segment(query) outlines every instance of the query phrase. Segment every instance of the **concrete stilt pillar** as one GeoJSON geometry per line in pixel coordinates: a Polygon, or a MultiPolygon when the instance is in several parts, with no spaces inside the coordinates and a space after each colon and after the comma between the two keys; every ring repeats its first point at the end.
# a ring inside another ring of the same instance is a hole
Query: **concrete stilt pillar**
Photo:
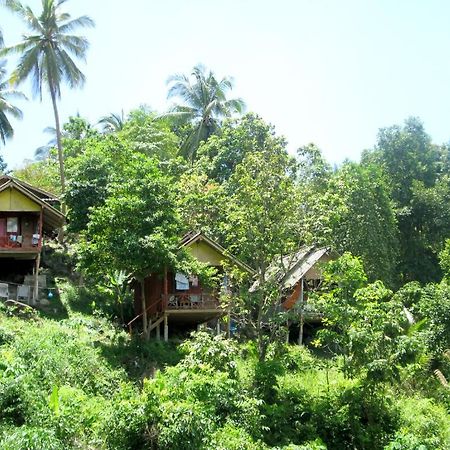
{"type": "Polygon", "coordinates": [[[150,338],[151,332],[152,321],[151,318],[148,322],[147,335],[147,340],[151,339],[150,338]]]}
{"type": "Polygon", "coordinates": [[[156,338],[159,342],[160,338],[160,325],[159,323],[156,327],[156,338]]]}
{"type": "Polygon", "coordinates": [[[168,342],[168,336],[169,332],[168,325],[168,317],[166,313],[164,316],[164,341],[167,342],[168,342]]]}
{"type": "Polygon", "coordinates": [[[35,266],[34,271],[34,278],[33,283],[34,281],[32,300],[30,304],[35,305],[38,300],[39,296],[39,271],[40,265],[41,253],[39,252],[36,258],[35,266]]]}

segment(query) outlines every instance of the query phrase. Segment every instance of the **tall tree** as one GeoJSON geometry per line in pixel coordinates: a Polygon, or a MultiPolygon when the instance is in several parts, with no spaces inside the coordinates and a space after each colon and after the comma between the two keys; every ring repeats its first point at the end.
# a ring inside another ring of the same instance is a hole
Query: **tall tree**
{"type": "Polygon", "coordinates": [[[157,167],[155,160],[150,160],[143,155],[135,153],[129,160],[122,180],[108,186],[107,196],[103,204],[91,209],[86,230],[80,236],[80,255],[82,265],[95,274],[102,273],[105,267],[115,270],[122,270],[132,274],[141,285],[143,319],[145,332],[147,323],[144,278],[153,272],[162,272],[165,267],[175,267],[178,261],[180,224],[174,201],[173,183],[157,167]]]}
{"type": "Polygon", "coordinates": [[[144,105],[138,109],[130,112],[128,119],[121,130],[117,132],[117,135],[129,143],[134,150],[150,157],[156,157],[162,161],[167,161],[171,159],[176,155],[178,148],[178,138],[170,129],[170,127],[165,119],[159,117],[144,105]]]}
{"type": "Polygon", "coordinates": [[[242,117],[225,121],[221,129],[219,134],[210,137],[207,142],[203,143],[198,150],[199,163],[210,177],[220,183],[222,183],[230,178],[236,168],[243,160],[248,153],[256,152],[273,151],[275,148],[280,149],[285,148],[287,144],[285,138],[281,136],[276,136],[274,127],[266,122],[260,117],[253,113],[248,113],[242,117]]]}
{"type": "MultiPolygon", "coordinates": [[[[331,240],[333,247],[340,252],[349,251],[356,255],[361,256],[371,281],[379,279],[390,285],[394,284],[396,277],[396,269],[398,261],[398,230],[393,203],[390,197],[390,190],[387,184],[386,179],[380,168],[374,165],[363,166],[355,163],[345,163],[331,180],[328,194],[338,200],[332,214],[331,227],[332,231],[331,240]]],[[[330,208],[330,203],[325,207],[330,208]]]]}
{"type": "Polygon", "coordinates": [[[8,82],[4,79],[6,74],[5,63],[3,60],[0,64],[0,139],[4,145],[6,140],[11,138],[13,136],[14,132],[13,128],[9,120],[8,116],[18,119],[22,119],[22,111],[11,103],[10,100],[14,98],[25,98],[25,96],[20,92],[9,88],[8,82]]]}
{"type": "Polygon", "coordinates": [[[416,118],[408,118],[403,126],[393,126],[380,130],[377,144],[374,150],[363,155],[363,163],[371,161],[381,165],[388,176],[392,189],[392,197],[395,203],[397,219],[400,232],[400,254],[399,271],[404,281],[418,280],[422,282],[439,280],[441,276],[437,254],[442,248],[446,236],[450,229],[446,220],[449,213],[447,205],[450,193],[448,180],[449,158],[450,153],[447,147],[434,145],[421,122],[416,118]]]}
{"type": "Polygon", "coordinates": [[[45,87],[50,92],[54,114],[56,132],[61,188],[64,194],[65,188],[64,159],[62,149],[60,122],[57,101],[61,96],[61,83],[66,82],[70,88],[82,87],[86,78],[74,62],[73,57],[84,60],[89,44],[85,37],[70,34],[75,28],[93,26],[94,22],[87,15],[72,19],[69,13],[63,11],[62,6],[67,0],[42,0],[42,12],[37,16],[29,6],[25,6],[16,0],[2,0],[3,4],[23,21],[31,33],[23,35],[23,39],[20,43],[0,49],[0,55],[20,54],[19,64],[10,78],[13,83],[18,84],[31,77],[33,88],[33,93],[42,100],[42,92],[45,87]]]}
{"type": "Polygon", "coordinates": [[[229,117],[233,114],[243,112],[245,104],[241,98],[227,100],[227,94],[234,86],[231,78],[226,77],[218,81],[212,71],[208,71],[203,65],[198,65],[193,68],[190,78],[183,74],[177,74],[170,77],[168,81],[169,86],[168,99],[178,99],[178,103],[171,108],[170,115],[175,118],[181,123],[191,123],[193,126],[182,145],[184,156],[194,160],[200,142],[205,141],[217,130],[224,118],[229,117]]]}
{"type": "Polygon", "coordinates": [[[35,158],[38,162],[46,159],[50,156],[52,149],[55,149],[57,145],[56,138],[56,130],[53,126],[49,126],[44,128],[43,132],[51,137],[47,143],[47,144],[38,147],[35,151],[35,158]]]}
{"type": "Polygon", "coordinates": [[[251,265],[255,270],[255,279],[259,286],[253,293],[243,292],[241,310],[246,312],[241,320],[248,332],[254,336],[257,341],[260,361],[265,361],[268,346],[283,330],[286,319],[279,310],[281,296],[280,287],[270,275],[269,266],[280,263],[280,269],[284,275],[291,267],[285,267],[284,258],[298,248],[301,237],[298,228],[298,219],[296,215],[298,200],[298,196],[292,172],[292,160],[284,149],[274,148],[261,152],[248,153],[236,169],[229,181],[232,186],[226,213],[227,246],[232,252],[251,265]]]}
{"type": "MultiPolygon", "coordinates": [[[[64,149],[63,153],[65,162],[70,157],[78,156],[77,155],[84,150],[86,140],[99,135],[98,131],[85,119],[78,114],[75,116],[71,116],[67,122],[62,126],[61,135],[61,141],[64,149]]],[[[55,127],[50,126],[43,129],[44,133],[49,134],[51,138],[46,145],[39,147],[35,150],[35,156],[36,160],[43,160],[51,156],[51,151],[57,148],[57,139],[55,127]]]]}
{"type": "Polygon", "coordinates": [[[326,347],[344,357],[344,374],[351,376],[359,375],[364,387],[373,389],[381,382],[397,380],[403,367],[416,362],[416,357],[420,355],[423,348],[420,338],[417,334],[418,329],[408,322],[401,298],[396,296],[379,281],[367,285],[367,278],[360,260],[346,252],[342,257],[326,264],[322,271],[323,283],[319,291],[311,295],[310,300],[325,314],[324,326],[318,333],[315,345],[326,347]]]}

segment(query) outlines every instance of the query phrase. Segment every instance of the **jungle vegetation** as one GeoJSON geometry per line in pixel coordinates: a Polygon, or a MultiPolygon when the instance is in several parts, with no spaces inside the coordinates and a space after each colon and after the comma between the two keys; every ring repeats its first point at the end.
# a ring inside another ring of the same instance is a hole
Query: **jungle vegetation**
{"type": "MultiPolygon", "coordinates": [[[[0,449],[283,449],[288,450],[359,449],[413,450],[450,449],[450,147],[433,141],[418,117],[380,130],[372,148],[363,152],[360,162],[347,161],[333,168],[313,142],[289,152],[287,140],[255,112],[244,112],[244,100],[231,98],[232,81],[198,64],[189,75],[178,74],[169,77],[168,94],[174,105],[163,113],[141,106],[127,114],[106,111],[95,125],[76,114],[60,127],[57,105],[63,81],[76,88],[85,80],[69,55],[84,59],[89,42],[69,31],[94,24],[87,16],[73,20],[59,9],[66,6],[63,0],[43,0],[41,15],[14,0],[1,2],[24,19],[34,33],[22,43],[0,49],[0,57],[17,51],[22,57],[9,79],[16,84],[32,76],[38,96],[47,88],[54,106],[56,139],[12,175],[39,187],[60,194],[68,213],[63,243],[50,242],[43,264],[59,292],[50,311],[18,310],[0,304],[0,449]],[[122,326],[133,317],[130,283],[164,267],[188,268],[195,264],[177,248],[180,236],[191,230],[202,230],[255,270],[261,289],[255,294],[247,290],[253,280],[239,271],[232,274],[240,289],[235,302],[234,319],[238,325],[231,339],[203,331],[177,337],[168,343],[141,339],[138,328],[131,336],[122,326]],[[265,277],[270,264],[306,244],[332,247],[341,257],[322,267],[323,281],[308,301],[325,315],[321,326],[311,331],[304,345],[286,344],[287,322],[295,323],[295,314],[279,312],[280,289],[265,277]],[[48,33],[55,33],[54,46],[46,47],[48,33]]],[[[12,93],[0,65],[0,136],[3,145],[14,135],[8,118],[21,113],[9,100],[12,93]]]]}

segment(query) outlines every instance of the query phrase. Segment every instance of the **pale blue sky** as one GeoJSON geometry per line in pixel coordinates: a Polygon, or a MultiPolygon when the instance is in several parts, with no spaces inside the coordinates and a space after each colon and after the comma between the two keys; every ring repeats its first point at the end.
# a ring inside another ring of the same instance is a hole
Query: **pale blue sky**
{"type": "MultiPolygon", "coordinates": [[[[211,68],[218,76],[231,75],[236,80],[233,95],[243,97],[250,111],[255,111],[276,127],[277,132],[287,137],[291,151],[312,141],[320,146],[329,161],[337,164],[346,158],[357,160],[362,150],[373,146],[378,128],[399,123],[412,114],[420,117],[436,143],[450,141],[450,2],[443,0],[181,0],[154,1],[150,0],[70,0],[65,5],[74,17],[85,14],[96,21],[96,29],[82,31],[91,42],[86,65],[80,64],[88,80],[83,90],[71,91],[64,87],[60,107],[63,120],[78,112],[95,123],[100,116],[113,112],[127,111],[144,103],[159,111],[166,109],[166,81],[169,75],[179,72],[188,73],[193,66],[200,62],[211,68]]],[[[45,144],[48,139],[41,131],[54,123],[49,97],[45,96],[42,105],[36,100],[21,104],[25,119],[15,124],[16,136],[1,150],[10,166],[15,167],[25,158],[32,158],[36,147],[45,144]]],[[[0,23],[7,45],[18,42],[23,25],[4,10],[0,10],[0,23]]],[[[40,0],[23,0],[38,11],[40,0]]],[[[21,89],[29,95],[28,84],[21,89]]]]}

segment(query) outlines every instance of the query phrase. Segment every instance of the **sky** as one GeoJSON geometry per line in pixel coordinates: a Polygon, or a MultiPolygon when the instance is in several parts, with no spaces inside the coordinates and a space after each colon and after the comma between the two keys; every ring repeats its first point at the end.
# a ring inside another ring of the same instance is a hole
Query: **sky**
{"type": "MultiPolygon", "coordinates": [[[[86,14],[96,22],[96,28],[79,30],[91,43],[86,62],[78,64],[88,79],[83,89],[74,91],[63,86],[60,108],[62,121],[78,113],[95,124],[101,116],[112,113],[127,112],[144,103],[161,112],[168,108],[166,80],[174,73],[189,73],[194,65],[201,63],[212,69],[217,78],[233,76],[235,86],[229,97],[243,97],[249,110],[255,112],[274,125],[277,133],[287,137],[290,152],[311,142],[320,147],[328,161],[336,165],[346,159],[357,160],[363,150],[374,146],[379,128],[401,123],[409,116],[419,116],[435,143],[450,141],[450,2],[443,0],[131,0],[70,0],[64,6],[73,18],[86,14]]],[[[54,125],[50,97],[45,93],[42,102],[32,98],[29,85],[25,83],[19,88],[31,98],[28,102],[15,101],[25,114],[21,122],[13,121],[16,136],[0,150],[10,168],[19,167],[25,159],[33,158],[35,149],[49,141],[42,129],[54,125]]],[[[6,10],[0,8],[0,24],[7,46],[19,42],[25,26],[6,10]]],[[[23,0],[36,12],[40,11],[40,0],[23,0]]],[[[13,68],[15,61],[10,59],[8,67],[13,68]]]]}

